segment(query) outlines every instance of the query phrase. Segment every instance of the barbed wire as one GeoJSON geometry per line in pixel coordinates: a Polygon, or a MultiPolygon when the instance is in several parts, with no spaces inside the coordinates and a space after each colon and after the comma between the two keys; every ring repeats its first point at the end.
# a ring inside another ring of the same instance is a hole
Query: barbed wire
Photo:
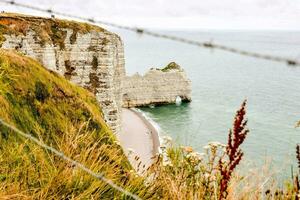
{"type": "Polygon", "coordinates": [[[79,168],[87,173],[93,177],[106,183],[111,186],[111,187],[128,196],[131,197],[136,200],[142,200],[138,196],[129,192],[117,185],[111,180],[106,178],[102,173],[96,173],[94,172],[83,164],[79,162],[72,159],[64,154],[64,153],[57,150],[56,149],[45,144],[36,138],[30,135],[25,133],[13,126],[9,124],[2,119],[0,117],[0,123],[18,134],[21,136],[30,140],[43,148],[48,150],[75,166],[79,168]]]}
{"type": "Polygon", "coordinates": [[[216,44],[212,42],[202,42],[172,35],[164,34],[155,32],[142,28],[138,28],[119,24],[105,21],[99,20],[92,18],[88,18],[72,14],[59,12],[51,9],[47,9],[27,4],[20,3],[13,0],[0,0],[1,3],[4,3],[19,7],[25,8],[50,14],[53,15],[57,15],[66,17],[80,20],[96,24],[104,25],[116,28],[134,32],[147,35],[154,37],[170,40],[200,47],[214,49],[218,49],[236,54],[242,55],[255,58],[273,61],[286,63],[288,65],[300,65],[300,62],[295,59],[271,55],[264,54],[240,49],[232,47],[226,45],[216,44]]]}

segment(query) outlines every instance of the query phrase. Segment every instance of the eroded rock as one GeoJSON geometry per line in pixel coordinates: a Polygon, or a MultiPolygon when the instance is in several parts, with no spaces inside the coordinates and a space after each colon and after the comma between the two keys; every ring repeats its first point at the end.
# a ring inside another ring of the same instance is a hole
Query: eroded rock
{"type": "Polygon", "coordinates": [[[162,104],[175,103],[177,97],[179,96],[182,101],[191,101],[191,81],[187,78],[186,74],[182,68],[178,65],[173,62],[162,69],[155,69],[153,68],[149,71],[143,76],[137,74],[130,76],[125,77],[123,87],[123,107],[133,107],[162,104]]]}

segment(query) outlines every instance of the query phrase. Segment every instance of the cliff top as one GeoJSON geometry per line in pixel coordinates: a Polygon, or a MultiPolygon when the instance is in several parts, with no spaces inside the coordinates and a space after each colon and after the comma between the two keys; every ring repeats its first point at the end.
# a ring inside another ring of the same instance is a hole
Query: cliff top
{"type": "Polygon", "coordinates": [[[105,32],[110,33],[102,28],[97,26],[86,23],[67,20],[63,20],[54,18],[47,18],[25,15],[21,14],[9,13],[0,13],[0,46],[5,41],[5,37],[2,35],[8,34],[8,35],[12,34],[17,35],[25,35],[29,30],[33,30],[37,35],[39,42],[43,45],[51,41],[52,41],[54,45],[58,45],[62,48],[64,48],[64,43],[67,33],[65,29],[69,29],[74,30],[70,38],[70,44],[74,44],[77,38],[77,32],[82,34],[87,33],[93,31],[105,32]]]}
{"type": "Polygon", "coordinates": [[[163,68],[150,68],[150,71],[146,72],[148,73],[157,71],[160,72],[168,72],[173,70],[177,71],[181,71],[184,70],[179,66],[181,65],[179,65],[175,62],[170,62],[168,65],[163,68]]]}
{"type": "Polygon", "coordinates": [[[166,72],[172,70],[181,70],[181,68],[177,63],[173,62],[170,63],[165,67],[161,69],[161,71],[166,72]]]}

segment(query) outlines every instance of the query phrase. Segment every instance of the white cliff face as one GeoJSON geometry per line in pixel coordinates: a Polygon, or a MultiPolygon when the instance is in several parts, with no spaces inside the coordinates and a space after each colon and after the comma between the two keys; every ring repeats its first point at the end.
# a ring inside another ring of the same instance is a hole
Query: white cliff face
{"type": "Polygon", "coordinates": [[[165,71],[157,69],[152,69],[143,76],[136,74],[132,76],[125,78],[123,85],[123,107],[133,107],[149,105],[154,104],[160,104],[175,103],[178,96],[181,97],[181,101],[191,101],[191,82],[187,77],[185,72],[181,69],[173,69],[165,71]]]}
{"type": "Polygon", "coordinates": [[[72,82],[85,88],[94,93],[101,107],[105,120],[112,130],[118,135],[121,131],[121,107],[128,107],[143,106],[153,104],[160,104],[175,103],[178,96],[184,101],[191,101],[191,84],[183,70],[175,63],[171,63],[165,68],[161,70],[151,70],[143,76],[137,75],[129,77],[125,77],[124,57],[123,44],[120,37],[99,27],[77,22],[68,21],[2,13],[0,16],[0,47],[7,49],[14,49],[23,53],[39,61],[48,69],[56,72],[72,82]]]}
{"type": "MultiPolygon", "coordinates": [[[[102,109],[105,119],[107,123],[115,133],[120,133],[122,97],[122,80],[125,75],[124,60],[123,45],[119,36],[102,29],[92,29],[84,34],[79,32],[73,33],[73,28],[65,28],[55,27],[66,34],[63,42],[64,46],[57,45],[53,42],[49,41],[44,44],[40,43],[39,34],[35,29],[31,29],[30,25],[25,34],[3,34],[5,39],[1,47],[7,49],[15,49],[41,62],[45,67],[62,75],[72,82],[86,88],[94,93],[102,109]]],[[[50,35],[46,37],[52,37],[50,35]]]]}

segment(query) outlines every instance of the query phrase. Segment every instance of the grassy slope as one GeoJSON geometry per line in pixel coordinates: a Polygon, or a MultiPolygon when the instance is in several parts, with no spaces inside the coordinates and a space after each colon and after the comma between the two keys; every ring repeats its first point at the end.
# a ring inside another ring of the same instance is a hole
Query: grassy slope
{"type": "MultiPolygon", "coordinates": [[[[36,137],[48,144],[64,152],[69,156],[83,163],[96,172],[102,172],[118,184],[145,197],[141,178],[136,178],[135,174],[130,171],[131,167],[116,141],[114,136],[103,121],[102,114],[96,100],[92,94],[81,88],[71,84],[62,77],[47,70],[34,60],[11,51],[0,50],[0,117],[7,122],[36,137]]],[[[37,198],[41,199],[48,198],[96,198],[109,199],[114,195],[118,199],[120,194],[100,181],[94,179],[85,173],[27,140],[18,136],[13,132],[0,125],[0,197],[13,198],[37,198]]]]}

